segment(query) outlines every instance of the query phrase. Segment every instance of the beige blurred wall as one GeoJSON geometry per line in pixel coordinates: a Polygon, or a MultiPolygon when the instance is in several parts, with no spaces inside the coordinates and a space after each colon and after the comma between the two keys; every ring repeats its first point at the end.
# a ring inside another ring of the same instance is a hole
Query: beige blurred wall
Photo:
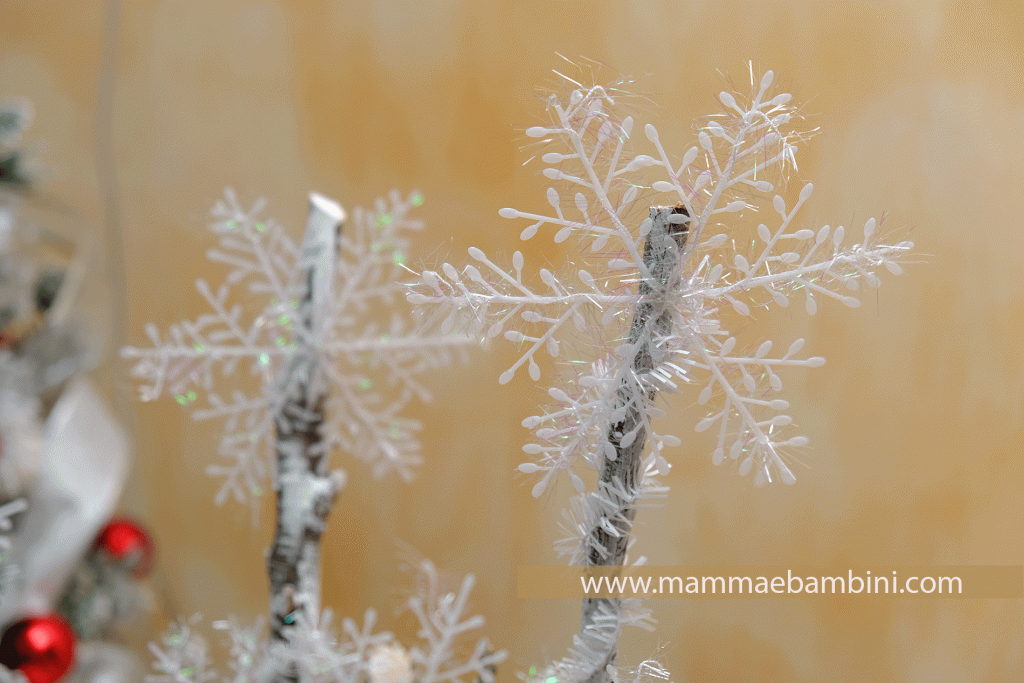
{"type": "MultiPolygon", "coordinates": [[[[675,454],[667,506],[641,514],[638,549],[656,564],[708,563],[821,565],[837,559],[858,564],[1024,564],[1024,350],[1024,228],[1019,187],[1024,175],[1024,5],[1017,2],[912,3],[674,2],[290,2],[265,0],[123,2],[113,124],[127,260],[126,340],[141,344],[146,320],[161,326],[203,310],[191,286],[197,275],[216,281],[219,272],[204,261],[206,212],[228,184],[246,201],[267,196],[272,214],[299,235],[307,190],[316,189],[349,204],[366,203],[391,188],[423,190],[428,230],[418,240],[413,262],[459,261],[470,244],[494,253],[515,248],[517,229],[496,216],[502,205],[544,211],[544,184],[521,133],[544,117],[537,87],[551,85],[562,54],[599,59],[623,75],[647,75],[634,87],[653,99],[649,114],[676,149],[688,147],[694,118],[715,109],[714,93],[747,77],[747,61],[774,72],[821,133],[800,151],[800,177],[817,183],[807,221],[848,224],[881,213],[913,237],[919,255],[901,278],[890,278],[855,311],[828,305],[813,319],[785,312],[758,323],[760,334],[782,340],[805,336],[826,367],[788,376],[787,397],[811,444],[796,486],[759,489],[710,462],[708,441],[696,436],[675,454]]],[[[513,583],[517,563],[549,563],[566,488],[538,504],[515,469],[526,432],[519,424],[544,396],[524,378],[499,388],[496,378],[513,357],[502,344],[433,384],[436,401],[420,408],[427,461],[416,484],[374,480],[354,462],[325,539],[325,603],[352,617],[375,604],[389,623],[404,579],[395,566],[395,539],[402,539],[450,570],[479,575],[475,605],[486,616],[492,640],[512,653],[500,679],[562,654],[578,618],[575,604],[518,602],[513,583]]],[[[1024,615],[1020,601],[826,600],[656,601],[657,634],[628,634],[622,656],[634,663],[661,650],[675,681],[1014,681],[1024,676],[1024,615]]],[[[269,507],[254,531],[243,508],[213,506],[214,483],[203,476],[216,428],[192,424],[173,401],[133,407],[123,365],[112,362],[99,373],[137,438],[138,462],[125,507],[148,521],[161,545],[159,584],[178,613],[256,615],[266,606],[262,553],[271,533],[269,507]]],[[[38,109],[32,137],[45,142],[46,191],[67,201],[94,227],[105,224],[95,160],[94,120],[104,32],[104,2],[0,2],[0,95],[27,95],[38,109]]],[[[670,414],[684,436],[700,411],[685,399],[670,414]]],[[[535,257],[564,258],[558,247],[530,244],[535,257]]]]}

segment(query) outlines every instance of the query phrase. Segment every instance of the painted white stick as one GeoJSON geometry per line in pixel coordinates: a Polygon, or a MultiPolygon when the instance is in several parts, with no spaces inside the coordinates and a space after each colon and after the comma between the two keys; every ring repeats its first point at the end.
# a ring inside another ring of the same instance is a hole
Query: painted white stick
{"type": "MultiPolygon", "coordinates": [[[[312,192],[307,230],[302,245],[302,257],[309,268],[304,272],[307,290],[299,302],[299,320],[304,329],[296,335],[299,344],[291,363],[285,365],[277,381],[294,387],[277,418],[276,451],[277,524],[268,562],[271,591],[270,607],[272,640],[286,640],[284,631],[295,621],[297,610],[305,610],[310,616],[319,614],[320,590],[320,541],[332,503],[344,483],[344,474],[326,472],[327,456],[321,446],[327,383],[318,347],[326,301],[333,286],[338,237],[345,213],[337,203],[312,192]]],[[[294,680],[295,672],[285,672],[285,680],[294,680]]]]}

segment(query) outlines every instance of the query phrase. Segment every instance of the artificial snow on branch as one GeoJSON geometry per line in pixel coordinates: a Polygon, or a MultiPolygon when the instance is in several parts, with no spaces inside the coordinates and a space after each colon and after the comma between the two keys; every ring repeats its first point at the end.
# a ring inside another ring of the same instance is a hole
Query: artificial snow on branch
{"type": "MultiPolygon", "coordinates": [[[[775,396],[782,388],[780,373],[788,367],[820,367],[825,359],[801,355],[804,339],[791,341],[783,354],[772,356],[772,342],[761,340],[749,346],[729,331],[725,308],[749,318],[757,309],[788,306],[795,296],[813,316],[820,300],[833,299],[856,308],[860,283],[879,287],[878,269],[901,273],[896,259],[914,246],[909,242],[883,243],[874,217],[864,222],[861,240],[850,244],[845,227],[802,228],[796,216],[813,192],[810,182],[803,186],[796,201],[789,205],[765,177],[782,166],[795,166],[797,140],[789,94],[768,94],[774,78],[770,70],[756,83],[751,73],[751,98],[721,92],[721,111],[697,132],[697,142],[678,158],[669,155],[652,123],[642,127],[649,154],[634,153],[634,118],[617,118],[614,88],[577,86],[565,101],[554,95],[547,101],[552,123],[525,131],[551,149],[542,156],[545,176],[571,191],[568,199],[553,186],[546,189],[551,214],[501,208],[502,218],[530,221],[520,236],[524,241],[549,228],[557,244],[575,237],[581,244],[570,271],[559,275],[540,267],[536,278],[524,277],[525,257],[516,250],[509,266],[497,263],[476,247],[468,249],[472,263],[459,269],[445,262],[439,272],[425,271],[407,296],[412,303],[463,317],[469,330],[483,325],[488,338],[503,336],[520,347],[519,356],[498,380],[505,385],[525,366],[532,381],[540,381],[539,353],[562,359],[563,346],[583,350],[568,361],[591,368],[548,390],[556,405],[522,422],[536,437],[522,449],[535,458],[518,469],[538,477],[532,495],[540,497],[562,471],[579,493],[566,515],[567,535],[555,547],[575,564],[624,565],[636,509],[646,499],[666,493],[653,477],[668,470],[664,449],[681,444],[679,437],[655,431],[656,394],[694,386],[698,404],[713,406],[695,430],[717,430],[713,463],[732,462],[759,487],[774,480],[794,483],[786,452],[808,442],[790,430],[789,402],[775,396]],[[764,218],[749,249],[737,231],[745,218],[770,205],[776,218],[764,218]],[[588,491],[581,472],[597,472],[596,488],[588,491]]],[[[572,654],[544,673],[563,681],[610,681],[617,676],[614,664],[619,627],[626,622],[620,600],[591,600],[584,603],[581,630],[572,654]]]]}

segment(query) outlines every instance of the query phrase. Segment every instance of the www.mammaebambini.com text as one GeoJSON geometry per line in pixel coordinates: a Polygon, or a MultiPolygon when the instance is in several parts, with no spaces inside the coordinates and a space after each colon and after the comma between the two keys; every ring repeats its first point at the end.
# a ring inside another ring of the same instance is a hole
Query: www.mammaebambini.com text
{"type": "Polygon", "coordinates": [[[820,596],[826,595],[967,598],[1024,598],[1024,566],[875,566],[871,567],[685,566],[636,566],[625,567],[553,566],[519,566],[517,578],[518,596],[525,599],[647,598],[820,596]]]}
{"type": "Polygon", "coordinates": [[[959,576],[913,576],[901,580],[894,571],[891,576],[872,576],[869,570],[862,577],[849,570],[847,576],[798,576],[788,569],[786,575],[760,576],[581,576],[580,581],[585,594],[613,593],[625,596],[641,596],[663,594],[694,595],[713,594],[862,594],[909,594],[940,594],[959,595],[963,593],[963,582],[959,576]]]}

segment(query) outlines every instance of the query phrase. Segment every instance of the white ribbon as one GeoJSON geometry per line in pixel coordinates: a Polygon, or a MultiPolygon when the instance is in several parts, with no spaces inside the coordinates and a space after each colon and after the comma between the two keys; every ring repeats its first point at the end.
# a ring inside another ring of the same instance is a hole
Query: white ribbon
{"type": "Polygon", "coordinates": [[[89,548],[98,532],[111,516],[124,485],[129,466],[129,441],[89,378],[78,376],[71,380],[51,412],[45,425],[43,459],[34,485],[29,493],[27,509],[11,539],[10,563],[18,569],[17,595],[8,596],[0,609],[0,625],[23,615],[53,611],[71,573],[89,548]]]}

